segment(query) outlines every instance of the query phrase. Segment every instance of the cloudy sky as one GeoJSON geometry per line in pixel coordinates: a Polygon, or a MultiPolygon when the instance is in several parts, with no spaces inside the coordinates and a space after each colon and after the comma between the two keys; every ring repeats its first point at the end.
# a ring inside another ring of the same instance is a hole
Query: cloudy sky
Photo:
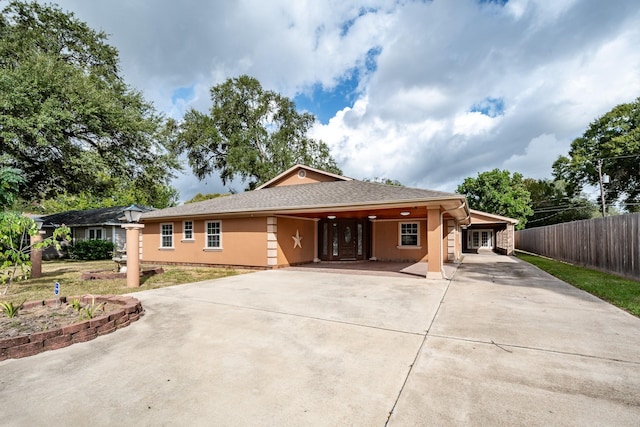
{"type": "MultiPolygon", "coordinates": [[[[58,4],[95,28],[110,34],[109,42],[119,49],[124,79],[167,115],[179,119],[187,107],[205,111],[210,107],[209,87],[244,73],[256,77],[266,89],[274,90],[294,99],[299,109],[312,112],[319,118],[311,136],[326,141],[345,175],[359,179],[377,177],[396,179],[406,185],[454,192],[463,179],[494,168],[508,169],[533,178],[551,177],[551,165],[559,155],[567,153],[571,141],[582,134],[590,122],[616,105],[640,97],[640,5],[637,0],[439,0],[429,1],[395,0],[209,0],[58,0],[58,4]]],[[[201,183],[187,173],[174,182],[184,201],[197,193],[226,192],[216,176],[201,183]]]]}

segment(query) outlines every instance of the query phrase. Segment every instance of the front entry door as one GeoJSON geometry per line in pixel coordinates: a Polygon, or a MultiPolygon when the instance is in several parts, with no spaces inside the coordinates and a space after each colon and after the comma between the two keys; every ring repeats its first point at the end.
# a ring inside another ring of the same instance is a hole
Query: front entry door
{"type": "Polygon", "coordinates": [[[356,227],[356,222],[352,220],[341,220],[338,225],[338,246],[339,258],[342,260],[356,260],[356,244],[358,237],[356,227]]]}
{"type": "Polygon", "coordinates": [[[366,259],[368,253],[370,234],[368,229],[366,220],[358,219],[336,219],[334,220],[321,220],[318,225],[319,229],[318,255],[321,259],[327,261],[350,260],[361,260],[366,259]]]}

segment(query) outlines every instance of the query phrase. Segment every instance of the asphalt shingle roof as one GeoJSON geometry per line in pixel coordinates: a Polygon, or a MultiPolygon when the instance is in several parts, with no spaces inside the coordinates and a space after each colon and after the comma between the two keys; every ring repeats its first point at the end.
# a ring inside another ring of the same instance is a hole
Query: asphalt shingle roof
{"type": "MultiPolygon", "coordinates": [[[[128,206],[116,206],[118,207],[101,208],[85,210],[77,210],[69,211],[48,215],[43,217],[44,222],[43,226],[56,226],[62,224],[69,226],[85,226],[94,225],[117,224],[122,222],[118,219],[124,216],[124,209],[128,206]]],[[[152,208],[136,205],[141,209],[146,212],[152,208]]]]}
{"type": "Polygon", "coordinates": [[[356,180],[346,181],[322,182],[266,188],[183,205],[175,207],[157,210],[143,214],[142,219],[234,213],[268,211],[288,211],[298,209],[328,208],[342,206],[357,206],[420,201],[440,200],[465,197],[458,194],[422,189],[394,186],[356,180]]]}

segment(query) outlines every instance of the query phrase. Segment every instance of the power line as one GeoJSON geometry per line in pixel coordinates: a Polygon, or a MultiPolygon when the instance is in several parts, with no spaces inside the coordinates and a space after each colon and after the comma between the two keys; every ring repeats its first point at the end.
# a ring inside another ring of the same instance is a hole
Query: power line
{"type": "Polygon", "coordinates": [[[534,215],[544,214],[546,213],[562,211],[578,210],[582,208],[578,207],[573,207],[569,206],[571,207],[563,207],[551,208],[543,210],[534,210],[534,215]]]}
{"type": "Polygon", "coordinates": [[[633,155],[626,155],[620,156],[604,157],[597,160],[621,159],[622,158],[631,158],[640,157],[640,154],[635,154],[633,155]]]}

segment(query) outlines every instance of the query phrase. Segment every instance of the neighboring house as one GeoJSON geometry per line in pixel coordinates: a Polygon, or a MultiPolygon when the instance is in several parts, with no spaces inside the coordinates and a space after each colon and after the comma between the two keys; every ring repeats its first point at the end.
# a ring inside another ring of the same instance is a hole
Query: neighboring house
{"type": "MultiPolygon", "coordinates": [[[[116,207],[101,208],[86,210],[76,210],[53,214],[42,217],[44,222],[42,228],[46,233],[43,238],[50,237],[56,227],[64,224],[70,228],[71,232],[71,243],[83,240],[105,240],[113,242],[117,249],[122,249],[125,244],[125,230],[121,228],[121,224],[125,221],[123,212],[126,206],[120,206],[116,207]]],[[[61,257],[63,253],[60,253],[53,248],[47,248],[43,253],[43,258],[48,259],[61,257]]],[[[137,206],[145,212],[151,211],[153,209],[141,206],[137,206]]]]}
{"type": "Polygon", "coordinates": [[[357,260],[408,261],[428,261],[428,278],[443,278],[443,263],[459,260],[462,250],[462,227],[471,225],[471,214],[464,195],[366,182],[326,172],[302,165],[296,165],[255,190],[190,204],[148,212],[142,215],[142,262],[241,266],[265,268],[276,268],[311,262],[357,260]]]}
{"type": "Polygon", "coordinates": [[[489,250],[512,256],[514,252],[514,228],[518,220],[475,210],[470,210],[471,216],[471,224],[462,229],[463,252],[476,252],[484,250],[489,250]]]}

